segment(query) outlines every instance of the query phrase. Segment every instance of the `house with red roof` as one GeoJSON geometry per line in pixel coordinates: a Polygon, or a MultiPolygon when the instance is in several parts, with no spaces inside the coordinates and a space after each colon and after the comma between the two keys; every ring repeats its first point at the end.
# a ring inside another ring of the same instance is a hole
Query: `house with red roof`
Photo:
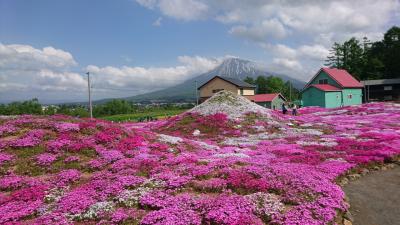
{"type": "Polygon", "coordinates": [[[306,85],[302,92],[302,102],[303,106],[318,106],[328,108],[332,108],[353,105],[362,104],[362,91],[363,85],[356,79],[344,69],[330,68],[321,68],[314,76],[306,85]]]}
{"type": "Polygon", "coordinates": [[[269,94],[259,94],[252,96],[251,100],[257,104],[262,106],[268,108],[276,110],[277,109],[281,109],[282,103],[284,103],[286,100],[284,96],[280,93],[271,93],[269,94]]]}

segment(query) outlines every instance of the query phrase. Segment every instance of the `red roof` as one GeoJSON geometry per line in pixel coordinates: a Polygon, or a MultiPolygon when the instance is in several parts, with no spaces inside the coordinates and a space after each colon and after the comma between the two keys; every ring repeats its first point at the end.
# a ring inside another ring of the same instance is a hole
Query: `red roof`
{"type": "MultiPolygon", "coordinates": [[[[252,98],[253,101],[254,99],[254,102],[270,102],[274,100],[279,94],[280,96],[280,93],[273,93],[269,94],[262,94],[254,95],[252,98]]],[[[282,97],[283,99],[283,96],[282,97]]]]}
{"type": "Polygon", "coordinates": [[[322,70],[332,77],[338,84],[345,88],[350,88],[363,87],[363,85],[358,81],[350,74],[345,70],[341,69],[333,68],[322,68],[322,70]]]}
{"type": "Polygon", "coordinates": [[[319,89],[323,91],[338,91],[342,90],[332,85],[326,84],[312,84],[314,85],[309,85],[311,86],[319,89]]]}

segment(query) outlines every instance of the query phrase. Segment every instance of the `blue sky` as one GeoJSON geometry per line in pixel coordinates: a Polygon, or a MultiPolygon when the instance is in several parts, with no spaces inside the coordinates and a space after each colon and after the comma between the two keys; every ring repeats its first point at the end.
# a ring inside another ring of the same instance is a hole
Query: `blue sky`
{"type": "Polygon", "coordinates": [[[399,23],[400,5],[398,0],[386,0],[378,2],[370,0],[342,1],[292,1],[186,0],[64,0],[38,0],[34,1],[10,0],[0,0],[0,103],[37,97],[44,102],[79,101],[86,98],[83,91],[85,84],[84,71],[92,71],[96,98],[128,96],[160,89],[176,84],[213,68],[226,58],[233,56],[252,60],[264,65],[271,71],[287,74],[306,81],[322,64],[333,41],[342,41],[354,36],[358,37],[367,36],[373,40],[379,40],[387,29],[399,23]]]}
{"type": "Polygon", "coordinates": [[[246,58],[263,57],[255,46],[244,44],[242,40],[233,37],[228,34],[229,27],[223,25],[210,20],[186,22],[166,18],[162,18],[162,26],[152,26],[153,22],[161,16],[158,12],[149,10],[133,1],[126,0],[111,1],[107,0],[89,1],[76,0],[62,1],[46,0],[32,1],[20,0],[2,1],[1,12],[1,23],[0,37],[3,44],[22,43],[41,48],[48,46],[55,46],[60,49],[73,53],[75,59],[82,65],[93,64],[101,66],[112,65],[116,66],[129,65],[152,66],[168,66],[176,64],[176,57],[180,55],[198,55],[210,57],[231,54],[242,55],[246,58]]]}

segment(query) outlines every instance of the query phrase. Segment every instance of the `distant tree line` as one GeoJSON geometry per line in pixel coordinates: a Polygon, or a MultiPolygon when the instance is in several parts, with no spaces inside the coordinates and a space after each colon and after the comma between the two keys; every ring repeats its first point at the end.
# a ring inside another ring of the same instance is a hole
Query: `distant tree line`
{"type": "Polygon", "coordinates": [[[354,37],[342,43],[334,43],[326,60],[326,66],[342,69],[346,69],[351,74],[360,80],[377,79],[400,78],[400,27],[394,26],[385,33],[382,41],[371,42],[366,36],[361,40],[356,39],[354,37]]]}
{"type": "Polygon", "coordinates": [[[278,93],[280,93],[288,100],[294,100],[299,99],[299,90],[293,87],[293,86],[290,81],[286,81],[286,82],[279,77],[273,76],[259,76],[255,79],[251,77],[247,77],[243,80],[250,84],[252,84],[256,86],[256,94],[278,93]]]}
{"type": "MultiPolygon", "coordinates": [[[[25,101],[14,102],[7,104],[0,104],[0,115],[20,115],[24,114],[47,115],[61,114],[73,116],[78,117],[89,117],[89,115],[87,107],[82,105],[68,105],[64,104],[60,105],[51,105],[47,106],[39,103],[37,98],[31,100],[25,101]]],[[[116,99],[110,101],[103,104],[97,104],[93,106],[93,113],[94,117],[99,117],[115,115],[122,114],[126,114],[146,112],[150,112],[156,110],[184,109],[193,107],[193,104],[182,104],[178,105],[174,104],[150,105],[137,105],[125,100],[120,99],[116,99]]]]}

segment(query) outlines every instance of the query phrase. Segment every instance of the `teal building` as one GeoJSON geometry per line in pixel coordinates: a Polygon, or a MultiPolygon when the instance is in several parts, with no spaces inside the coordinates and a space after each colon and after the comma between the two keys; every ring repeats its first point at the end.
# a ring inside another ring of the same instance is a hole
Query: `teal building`
{"type": "Polygon", "coordinates": [[[363,85],[350,74],[346,70],[333,68],[321,68],[318,72],[306,85],[302,92],[302,100],[303,106],[318,106],[326,108],[333,108],[345,106],[361,104],[362,102],[362,91],[363,85]]]}

